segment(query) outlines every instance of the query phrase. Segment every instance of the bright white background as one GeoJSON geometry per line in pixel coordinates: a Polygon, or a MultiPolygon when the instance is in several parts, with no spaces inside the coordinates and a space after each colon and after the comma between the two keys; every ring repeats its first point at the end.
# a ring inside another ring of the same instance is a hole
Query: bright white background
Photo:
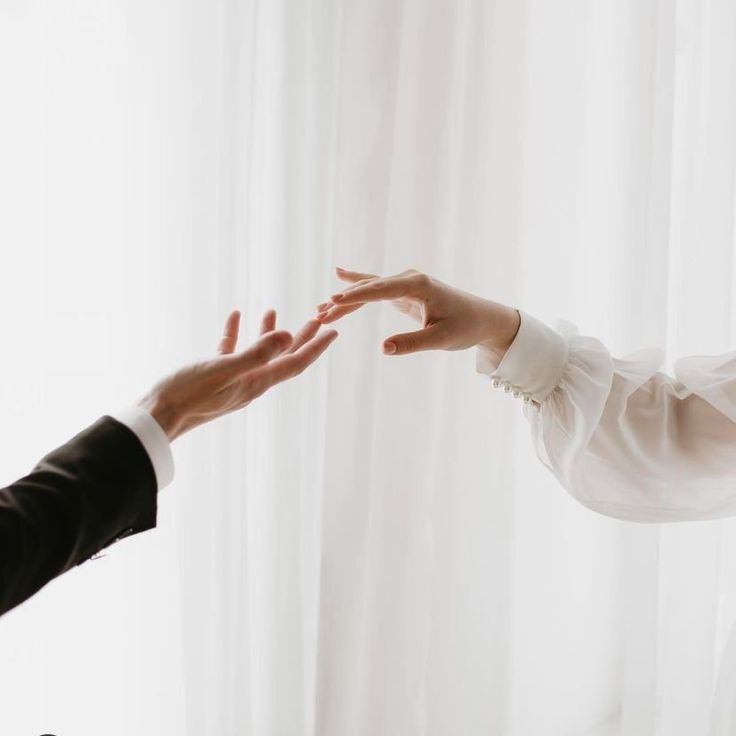
{"type": "MultiPolygon", "coordinates": [[[[563,316],[606,342],[617,356],[647,346],[666,346],[669,358],[734,349],[734,173],[736,158],[736,5],[727,0],[122,0],[0,0],[0,480],[9,482],[28,471],[40,456],[104,413],[134,401],[160,373],[214,349],[227,309],[241,307],[251,329],[267,306],[279,308],[284,326],[297,327],[334,288],[333,265],[391,273],[411,266],[549,320],[563,316]]],[[[406,326],[402,317],[381,306],[342,323],[340,339],[320,366],[239,414],[176,443],[177,480],[162,493],[158,530],[125,541],[67,575],[0,621],[1,734],[378,736],[698,736],[707,734],[721,658],[736,612],[736,531],[731,521],[666,527],[623,525],[578,507],[534,458],[519,405],[475,374],[472,353],[384,359],[380,339],[406,326]]],[[[725,679],[714,734],[725,735],[736,683],[725,679]]]]}

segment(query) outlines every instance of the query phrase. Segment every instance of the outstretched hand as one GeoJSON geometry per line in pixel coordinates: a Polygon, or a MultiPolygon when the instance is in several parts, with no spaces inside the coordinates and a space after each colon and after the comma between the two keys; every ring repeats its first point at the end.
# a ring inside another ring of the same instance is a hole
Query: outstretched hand
{"type": "Polygon", "coordinates": [[[240,311],[233,311],[228,317],[217,351],[217,357],[192,364],[163,379],[152,390],[139,404],[153,416],[172,440],[190,429],[226,414],[243,408],[273,386],[296,376],[317,360],[338,335],[334,329],[319,334],[320,322],[315,319],[309,320],[293,337],[288,331],[276,330],[276,312],[270,309],[262,319],[259,340],[241,352],[236,353],[240,322],[240,311]]]}
{"type": "Polygon", "coordinates": [[[359,309],[369,302],[389,301],[398,309],[422,325],[421,329],[388,337],[383,343],[383,352],[388,355],[401,355],[431,349],[460,350],[483,344],[500,359],[513,341],[520,323],[519,313],[513,308],[484,299],[452,287],[425,274],[412,270],[390,277],[381,277],[371,274],[348,271],[337,268],[337,277],[351,285],[318,306],[318,320],[324,324],[331,323],[359,309]]]}

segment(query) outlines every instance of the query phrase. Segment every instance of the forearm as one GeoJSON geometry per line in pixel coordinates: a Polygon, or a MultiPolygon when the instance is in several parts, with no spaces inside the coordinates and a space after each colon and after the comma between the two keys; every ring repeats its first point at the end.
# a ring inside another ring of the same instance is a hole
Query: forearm
{"type": "Polygon", "coordinates": [[[496,368],[484,363],[483,350],[478,353],[478,369],[491,377],[495,383],[532,403],[524,413],[530,421],[533,445],[539,457],[571,494],[587,507],[610,516],[636,521],[668,521],[716,518],[736,513],[736,402],[729,398],[736,395],[736,375],[730,355],[685,359],[689,370],[676,370],[677,378],[659,372],[663,352],[654,350],[621,361],[612,357],[606,347],[596,338],[559,333],[522,312],[519,333],[496,368]]]}
{"type": "Polygon", "coordinates": [[[154,470],[146,451],[133,432],[107,416],[44,458],[29,475],[0,491],[0,614],[26,599],[55,577],[85,560],[116,540],[156,526],[157,486],[154,470]]]}
{"type": "Polygon", "coordinates": [[[491,364],[495,366],[499,364],[517,336],[521,323],[521,318],[519,310],[508,306],[497,304],[493,302],[487,302],[488,307],[483,320],[485,332],[478,343],[478,347],[484,350],[491,364]]]}

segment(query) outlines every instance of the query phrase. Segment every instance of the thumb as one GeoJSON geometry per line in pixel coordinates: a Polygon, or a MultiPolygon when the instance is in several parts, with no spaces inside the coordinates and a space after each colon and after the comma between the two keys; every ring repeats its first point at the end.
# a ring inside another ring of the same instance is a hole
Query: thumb
{"type": "Polygon", "coordinates": [[[438,323],[424,329],[417,331],[395,335],[386,339],[383,344],[383,352],[387,355],[403,355],[426,350],[437,349],[441,349],[444,345],[445,331],[438,323]]]}

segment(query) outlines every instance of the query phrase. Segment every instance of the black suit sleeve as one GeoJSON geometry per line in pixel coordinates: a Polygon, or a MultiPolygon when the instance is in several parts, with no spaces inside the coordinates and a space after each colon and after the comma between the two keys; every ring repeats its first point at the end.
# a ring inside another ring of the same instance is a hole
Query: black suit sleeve
{"type": "Polygon", "coordinates": [[[103,417],[64,445],[44,457],[30,474],[0,491],[0,615],[27,599],[55,577],[86,560],[106,546],[126,536],[152,528],[156,523],[157,501],[157,484],[151,460],[140,441],[130,429],[110,417],[103,417]]]}

